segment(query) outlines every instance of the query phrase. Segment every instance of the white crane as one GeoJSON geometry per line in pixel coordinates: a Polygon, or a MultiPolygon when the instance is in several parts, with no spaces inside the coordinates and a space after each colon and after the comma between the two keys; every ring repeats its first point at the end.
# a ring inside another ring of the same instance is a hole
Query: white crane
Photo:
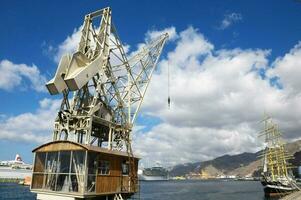
{"type": "Polygon", "coordinates": [[[128,150],[131,145],[131,131],[152,76],[154,70],[164,45],[168,37],[167,33],[160,36],[146,45],[137,53],[129,59],[128,59],[111,19],[111,9],[108,7],[101,10],[86,15],[84,21],[81,38],[77,51],[71,55],[67,54],[63,55],[59,63],[55,76],[46,85],[51,95],[63,93],[63,98],[60,110],[56,119],[53,135],[53,140],[69,140],[89,145],[95,145],[117,150],[128,150]],[[101,24],[94,24],[98,22],[101,24]]]}

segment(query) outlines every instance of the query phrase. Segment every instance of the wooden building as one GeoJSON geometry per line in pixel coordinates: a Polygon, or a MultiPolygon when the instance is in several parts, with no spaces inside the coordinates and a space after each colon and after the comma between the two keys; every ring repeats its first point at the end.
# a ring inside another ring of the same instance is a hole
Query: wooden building
{"type": "Polygon", "coordinates": [[[99,199],[113,199],[117,194],[127,198],[134,194],[138,189],[138,182],[133,181],[131,177],[137,177],[138,161],[140,160],[136,157],[131,157],[125,152],[110,150],[105,148],[77,143],[70,141],[54,141],[41,145],[32,151],[35,155],[32,182],[31,187],[31,191],[37,193],[37,198],[47,199],[47,195],[51,199],[74,199],[79,198],[92,199],[96,197],[99,199]],[[130,158],[133,166],[131,168],[129,162],[130,158]]]}

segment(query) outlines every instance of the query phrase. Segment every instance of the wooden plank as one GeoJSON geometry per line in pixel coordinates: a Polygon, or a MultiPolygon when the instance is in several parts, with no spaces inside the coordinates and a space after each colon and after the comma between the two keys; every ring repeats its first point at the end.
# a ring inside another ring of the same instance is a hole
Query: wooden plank
{"type": "Polygon", "coordinates": [[[44,172],[45,168],[45,162],[46,154],[42,152],[43,153],[37,153],[35,157],[34,168],[34,172],[44,172]]]}
{"type": "Polygon", "coordinates": [[[119,193],[121,191],[120,188],[120,177],[108,176],[97,176],[97,180],[96,193],[119,193]]]}
{"type": "Polygon", "coordinates": [[[34,174],[32,180],[32,188],[35,189],[41,189],[43,187],[43,183],[44,175],[42,174],[34,174]]]}
{"type": "Polygon", "coordinates": [[[60,151],[65,151],[80,150],[84,150],[86,149],[78,145],[71,143],[54,143],[47,145],[43,146],[36,151],[37,152],[43,152],[60,151]]]}
{"type": "MultiPolygon", "coordinates": [[[[114,155],[119,156],[128,157],[128,156],[127,152],[118,151],[114,150],[110,150],[106,148],[102,148],[97,146],[87,145],[82,144],[70,141],[64,140],[60,140],[62,141],[55,141],[44,144],[34,149],[33,152],[51,151],[66,150],[74,150],[85,149],[85,150],[97,152],[102,153],[109,155],[114,155]]],[[[136,159],[140,159],[138,157],[134,156],[136,159]]]]}

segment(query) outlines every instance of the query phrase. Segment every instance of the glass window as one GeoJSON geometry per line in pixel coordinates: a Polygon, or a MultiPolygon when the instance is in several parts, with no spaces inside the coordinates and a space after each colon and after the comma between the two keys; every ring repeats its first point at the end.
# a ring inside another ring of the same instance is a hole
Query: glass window
{"type": "Polygon", "coordinates": [[[76,192],[83,192],[84,190],[84,183],[85,165],[85,159],[86,151],[73,151],[71,161],[72,159],[71,169],[71,173],[75,175],[71,175],[71,189],[69,190],[76,192]]]}
{"type": "Polygon", "coordinates": [[[121,168],[122,166],[122,175],[128,175],[129,173],[129,166],[126,162],[125,160],[124,163],[123,161],[121,168]]]}
{"type": "Polygon", "coordinates": [[[58,152],[48,152],[46,165],[46,169],[47,173],[56,173],[58,168],[58,152]]]}
{"type": "Polygon", "coordinates": [[[70,176],[71,180],[71,186],[70,191],[74,192],[78,192],[78,179],[76,175],[72,175],[70,176]]]}
{"type": "Polygon", "coordinates": [[[34,172],[44,172],[45,168],[45,164],[46,154],[45,152],[37,152],[35,156],[34,172]]]}
{"type": "MultiPolygon", "coordinates": [[[[33,188],[42,188],[48,190],[54,191],[69,192],[84,192],[85,187],[85,176],[84,176],[86,169],[85,165],[86,151],[79,151],[61,151],[41,153],[36,153],[35,164],[34,180],[33,188]]],[[[95,190],[95,183],[92,176],[89,179],[89,183],[88,187],[89,191],[95,190]]],[[[92,165],[95,163],[91,161],[92,165]]],[[[93,158],[94,154],[90,157],[93,158]]],[[[95,179],[95,174],[93,174],[94,178],[95,179]]],[[[93,167],[96,169],[98,167],[93,167]]]]}
{"type": "Polygon", "coordinates": [[[43,187],[43,183],[44,175],[42,174],[33,174],[32,183],[32,188],[35,189],[41,189],[43,187]]]}
{"type": "Polygon", "coordinates": [[[69,192],[70,183],[69,179],[69,175],[62,174],[58,174],[56,187],[56,191],[69,192]]]}
{"type": "Polygon", "coordinates": [[[95,192],[95,184],[96,176],[94,175],[89,175],[87,181],[87,192],[95,192]]]}
{"type": "Polygon", "coordinates": [[[56,174],[47,174],[46,176],[45,185],[45,189],[51,190],[53,191],[55,190],[56,174]]]}
{"type": "Polygon", "coordinates": [[[72,162],[72,168],[71,173],[82,174],[84,174],[85,170],[85,151],[73,151],[72,162]]]}
{"type": "Polygon", "coordinates": [[[59,163],[60,161],[59,166],[59,173],[69,173],[70,166],[70,162],[71,152],[69,151],[61,151],[60,154],[59,163]]]}
{"type": "Polygon", "coordinates": [[[97,168],[97,156],[98,154],[94,152],[89,152],[88,155],[88,174],[96,174],[97,168]]]}
{"type": "Polygon", "coordinates": [[[98,174],[101,175],[108,175],[108,173],[109,175],[110,165],[109,161],[101,160],[99,161],[98,170],[98,174]]]}

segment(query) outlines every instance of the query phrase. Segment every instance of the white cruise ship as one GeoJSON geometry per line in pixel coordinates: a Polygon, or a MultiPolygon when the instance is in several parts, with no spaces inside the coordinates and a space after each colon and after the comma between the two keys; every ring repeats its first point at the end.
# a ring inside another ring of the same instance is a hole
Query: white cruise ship
{"type": "Polygon", "coordinates": [[[146,181],[164,181],[169,179],[169,175],[168,170],[162,167],[150,167],[152,168],[147,168],[138,171],[139,176],[139,180],[146,181]]]}

